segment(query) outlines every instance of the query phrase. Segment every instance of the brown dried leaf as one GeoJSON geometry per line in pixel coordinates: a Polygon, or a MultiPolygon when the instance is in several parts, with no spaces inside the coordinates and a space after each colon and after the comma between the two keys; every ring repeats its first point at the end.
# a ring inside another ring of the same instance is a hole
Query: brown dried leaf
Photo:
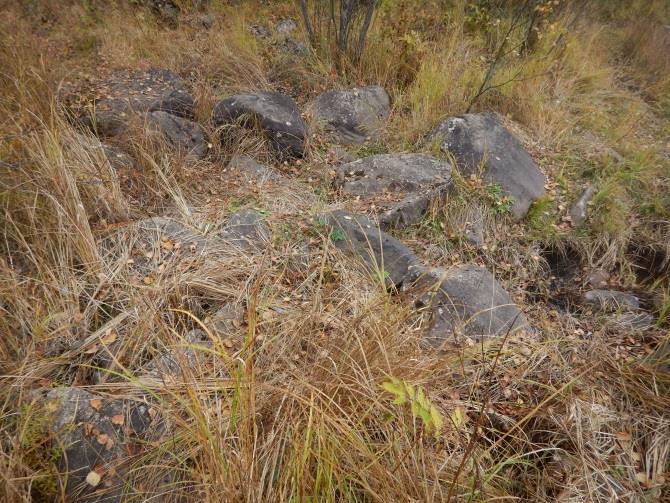
{"type": "Polygon", "coordinates": [[[91,399],[90,401],[89,399],[89,404],[94,410],[99,411],[102,405],[102,400],[100,399],[91,399]]]}
{"type": "Polygon", "coordinates": [[[117,336],[118,334],[114,331],[109,329],[101,339],[102,342],[107,345],[112,343],[116,341],[117,340],[117,336]]]}
{"type": "Polygon", "coordinates": [[[100,433],[96,438],[97,442],[102,445],[106,445],[107,443],[110,439],[108,435],[104,433],[100,433]]]}
{"type": "Polygon", "coordinates": [[[125,419],[123,415],[121,414],[117,414],[119,415],[114,415],[111,419],[112,424],[121,426],[122,425],[124,424],[125,419]]]}

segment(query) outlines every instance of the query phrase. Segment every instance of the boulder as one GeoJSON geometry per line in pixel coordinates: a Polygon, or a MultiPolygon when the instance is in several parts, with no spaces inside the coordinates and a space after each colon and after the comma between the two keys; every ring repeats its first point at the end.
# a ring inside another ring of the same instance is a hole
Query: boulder
{"type": "Polygon", "coordinates": [[[270,232],[261,215],[256,210],[243,210],[233,215],[219,233],[219,237],[224,241],[246,252],[260,251],[267,245],[269,238],[270,232]]]}
{"type": "Polygon", "coordinates": [[[208,147],[204,132],[200,125],[189,120],[163,111],[156,111],[147,114],[147,121],[150,127],[159,131],[174,145],[177,150],[191,157],[198,159],[202,159],[207,155],[208,147]]]}
{"type": "Polygon", "coordinates": [[[639,299],[634,295],[629,293],[613,290],[595,289],[586,292],[583,297],[583,302],[600,310],[605,311],[637,311],[640,307],[639,299]]]}
{"type": "Polygon", "coordinates": [[[144,71],[123,71],[114,73],[110,78],[100,83],[96,93],[96,100],[92,114],[82,117],[83,121],[93,128],[99,134],[105,136],[113,136],[121,134],[127,131],[130,125],[133,114],[163,111],[179,117],[192,118],[194,113],[194,100],[187,90],[184,81],[176,74],[170,70],[164,69],[152,69],[144,71]]]}
{"type": "Polygon", "coordinates": [[[331,229],[330,236],[336,247],[354,256],[361,258],[374,274],[383,275],[386,286],[398,289],[404,284],[412,281],[415,277],[415,270],[420,267],[419,258],[406,246],[399,241],[380,229],[378,225],[365,216],[361,215],[353,215],[341,210],[337,210],[321,217],[331,229]]]}
{"type": "Polygon", "coordinates": [[[465,175],[475,174],[483,166],[483,177],[486,182],[500,185],[506,195],[512,198],[511,214],[519,220],[526,214],[532,203],[544,194],[545,177],[538,167],[516,138],[503,126],[498,116],[493,113],[479,113],[446,118],[430,134],[430,139],[439,141],[441,150],[453,154],[460,168],[465,175]]]}
{"type": "Polygon", "coordinates": [[[383,228],[394,226],[410,225],[420,221],[431,201],[445,194],[451,184],[451,174],[452,166],[448,162],[423,154],[382,154],[367,157],[339,166],[336,170],[336,184],[343,195],[353,197],[362,202],[375,205],[380,211],[380,222],[383,228]]]}
{"type": "Polygon", "coordinates": [[[129,490],[124,483],[126,472],[123,462],[128,459],[128,453],[135,437],[139,443],[147,435],[152,424],[152,414],[148,405],[119,399],[112,399],[93,394],[77,387],[67,387],[50,390],[46,397],[47,424],[54,443],[54,447],[60,450],[59,463],[61,471],[68,474],[65,490],[69,501],[94,501],[117,502],[124,501],[124,491],[129,490]],[[98,485],[90,483],[96,481],[95,475],[88,475],[94,470],[102,475],[98,485]]]}
{"type": "Polygon", "coordinates": [[[511,298],[509,294],[487,269],[473,265],[464,265],[449,271],[438,269],[424,271],[413,287],[422,293],[417,301],[417,307],[426,307],[430,313],[430,321],[425,337],[429,344],[439,346],[456,331],[476,339],[505,335],[508,331],[512,333],[530,328],[528,320],[511,298]]]}
{"type": "Polygon", "coordinates": [[[390,99],[385,90],[379,86],[367,86],[345,90],[334,90],[326,92],[318,96],[311,105],[311,113],[316,123],[320,125],[331,140],[343,144],[353,144],[362,143],[371,138],[375,138],[382,123],[390,114],[390,99]]]}
{"type": "Polygon", "coordinates": [[[300,112],[295,103],[290,97],[277,92],[256,92],[231,96],[221,101],[215,106],[212,116],[213,123],[217,127],[240,122],[247,127],[259,126],[266,133],[273,145],[281,155],[299,157],[303,157],[308,132],[307,125],[301,117],[300,112]]]}

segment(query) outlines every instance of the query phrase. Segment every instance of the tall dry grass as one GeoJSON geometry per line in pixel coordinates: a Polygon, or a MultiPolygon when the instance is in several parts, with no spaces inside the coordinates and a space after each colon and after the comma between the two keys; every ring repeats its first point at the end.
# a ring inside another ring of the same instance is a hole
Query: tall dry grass
{"type": "MultiPolygon", "coordinates": [[[[185,25],[173,31],[159,25],[148,15],[124,7],[72,2],[77,15],[64,19],[56,3],[44,2],[45,31],[36,30],[35,16],[15,8],[3,10],[0,51],[3,258],[0,262],[0,359],[2,363],[0,419],[0,494],[5,501],[48,501],[64,499],[64,475],[58,472],[56,444],[45,432],[45,415],[36,391],[74,384],[104,396],[150,401],[167,433],[128,456],[130,499],[232,501],[425,501],[517,499],[527,501],[660,501],[668,497],[667,462],[670,439],[668,376],[644,358],[666,335],[662,329],[632,335],[597,316],[578,318],[533,300],[530,292],[552,273],[540,254],[543,243],[502,219],[485,214],[498,246],[483,255],[464,245],[456,246],[440,224],[455,233],[475,204],[487,210],[485,192],[463,179],[445,207],[405,239],[426,257],[433,249],[440,265],[479,260],[492,269],[525,304],[537,333],[471,346],[454,344],[430,353],[419,344],[423,320],[412,315],[410,299],[389,295],[372,272],[336,251],[327,232],[312,217],[329,204],[311,191],[326,162],[318,143],[301,167],[301,180],[288,187],[235,185],[223,170],[224,160],[241,151],[271,160],[263,142],[245,135],[219,147],[218,158],[193,164],[138,130],[126,145],[139,164],[130,186],[122,183],[91,138],[67,121],[59,101],[67,79],[122,67],[169,66],[190,77],[204,121],[216,97],[238,90],[282,85],[269,81],[273,60],[245,28],[269,8],[250,3],[216,7],[216,29],[204,32],[185,25]],[[137,246],[152,238],[131,222],[166,213],[187,224],[196,236],[213,236],[227,216],[238,208],[261,208],[272,230],[272,246],[260,255],[244,255],[222,245],[188,263],[168,260],[144,283],[129,263],[137,246]],[[392,377],[422,389],[446,422],[437,436],[380,387],[392,377]],[[206,356],[167,379],[148,379],[144,372],[152,358],[186,346],[206,356]],[[246,312],[243,322],[221,332],[207,319],[226,303],[246,312]],[[114,347],[90,354],[82,341],[94,341],[110,327],[119,335],[114,347]],[[205,328],[212,346],[195,347],[183,338],[193,328],[205,328]],[[308,249],[306,264],[294,259],[308,249]]],[[[521,68],[529,79],[515,81],[482,97],[477,106],[509,114],[544,144],[549,177],[569,193],[586,162],[576,127],[602,134],[626,155],[624,169],[600,166],[603,191],[632,198],[617,222],[639,211],[637,199],[652,201],[666,188],[654,143],[642,148],[619,134],[622,123],[644,117],[653,133],[658,120],[644,99],[619,84],[618,67],[607,56],[606,21],[601,25],[579,24],[552,59],[511,59],[499,71],[500,83],[521,68]]],[[[381,149],[411,149],[440,116],[463,112],[486,69],[484,36],[466,31],[463,5],[433,32],[419,30],[401,43],[376,23],[362,66],[333,77],[329,63],[307,59],[295,73],[313,78],[302,83],[307,96],[325,86],[362,81],[383,83],[393,94],[395,110],[381,149]]],[[[614,227],[607,232],[553,238],[580,243],[583,256],[616,264],[628,248],[614,227]]],[[[653,220],[668,211],[662,200],[653,220]]]]}

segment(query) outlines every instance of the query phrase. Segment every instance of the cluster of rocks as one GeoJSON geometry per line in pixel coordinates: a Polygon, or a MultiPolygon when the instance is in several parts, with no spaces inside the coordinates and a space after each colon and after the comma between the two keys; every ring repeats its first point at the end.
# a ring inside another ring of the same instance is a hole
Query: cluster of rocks
{"type": "MultiPolygon", "coordinates": [[[[533,202],[544,195],[545,176],[498,116],[489,112],[445,118],[428,134],[427,142],[435,142],[453,161],[422,153],[380,154],[342,162],[331,173],[334,190],[347,210],[328,211],[319,216],[336,247],[362,261],[373,275],[392,292],[404,291],[418,313],[426,319],[423,339],[428,346],[441,346],[453,338],[479,340],[532,330],[529,320],[496,278],[484,267],[467,263],[450,269],[434,268],[422,261],[410,248],[388,233],[393,229],[419,223],[432,203],[442,200],[451,188],[454,169],[465,175],[476,174],[497,185],[510,200],[513,218],[522,219],[533,202]]],[[[306,154],[313,128],[334,144],[349,145],[380,139],[392,106],[387,92],[377,85],[322,93],[307,108],[308,121],[292,98],[278,92],[262,91],[237,94],[221,100],[212,111],[211,124],[221,136],[232,126],[261,130],[280,158],[300,158],[306,154]]],[[[81,120],[102,138],[122,137],[140,122],[150,131],[159,132],[174,148],[192,158],[201,159],[209,155],[209,143],[203,127],[194,121],[195,102],[183,80],[170,70],[153,70],[117,73],[101,86],[93,110],[81,120]]],[[[132,436],[144,434],[149,404],[139,405],[120,400],[104,400],[104,408],[72,405],[97,403],[102,399],[74,387],[49,394],[48,400],[55,401],[53,426],[93,425],[66,430],[61,439],[67,446],[63,459],[72,473],[67,491],[72,494],[82,489],[95,466],[112,464],[132,436]]],[[[153,274],[158,256],[170,275],[172,265],[214,256],[223,249],[248,256],[263,252],[270,244],[270,227],[256,210],[244,210],[231,216],[222,227],[206,235],[176,220],[159,216],[135,223],[140,239],[132,244],[141,250],[128,264],[139,278],[153,274]]],[[[197,346],[208,348],[213,344],[202,331],[194,330],[184,336],[185,346],[171,348],[150,361],[143,370],[143,377],[164,380],[181,374],[184,368],[216,365],[197,346]]],[[[290,183],[284,175],[244,154],[230,160],[227,173],[258,183],[290,183]]],[[[594,307],[640,314],[637,298],[596,288],[583,296],[594,307]]],[[[223,306],[211,320],[217,332],[232,333],[244,314],[233,305],[223,306]]],[[[288,34],[296,27],[287,21],[276,26],[277,33],[288,34]]],[[[100,143],[108,156],[123,156],[118,149],[100,143]]],[[[257,36],[265,36],[259,27],[257,36]]]]}

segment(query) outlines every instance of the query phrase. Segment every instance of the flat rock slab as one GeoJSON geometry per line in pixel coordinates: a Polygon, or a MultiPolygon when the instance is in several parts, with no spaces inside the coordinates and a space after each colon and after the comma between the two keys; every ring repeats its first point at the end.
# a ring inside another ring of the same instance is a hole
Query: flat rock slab
{"type": "Polygon", "coordinates": [[[166,112],[179,117],[192,118],[194,114],[194,99],[189,93],[184,82],[176,73],[166,69],[151,69],[144,71],[123,71],[114,73],[110,78],[100,83],[97,90],[93,113],[83,118],[84,122],[88,124],[99,134],[105,136],[113,136],[121,134],[127,131],[133,114],[160,111],[166,112]]]}
{"type": "Polygon", "coordinates": [[[50,433],[54,439],[55,446],[62,448],[62,454],[59,460],[61,470],[68,473],[66,492],[71,501],[100,501],[111,502],[124,501],[124,471],[120,464],[128,458],[128,443],[135,438],[139,441],[150,430],[152,419],[148,405],[95,395],[76,387],[52,389],[46,396],[46,408],[50,433]],[[87,475],[95,469],[100,469],[102,476],[101,483],[95,488],[86,482],[87,475]]]}
{"type": "Polygon", "coordinates": [[[198,159],[204,158],[208,152],[208,142],[206,141],[205,134],[201,126],[196,123],[184,118],[162,111],[155,111],[147,114],[147,120],[149,125],[163,134],[177,150],[188,156],[198,159]]]}
{"type": "Polygon", "coordinates": [[[430,138],[439,141],[441,150],[453,154],[464,174],[477,174],[481,165],[483,169],[483,177],[486,182],[500,185],[506,195],[513,199],[511,210],[513,216],[518,220],[524,216],[532,203],[544,194],[545,177],[538,167],[516,138],[505,128],[497,115],[493,113],[479,113],[446,118],[430,133],[430,138]]]}
{"type": "Polygon", "coordinates": [[[351,197],[368,204],[374,204],[380,211],[380,222],[383,227],[410,225],[420,221],[431,201],[446,193],[451,184],[452,167],[450,163],[425,154],[382,154],[367,157],[339,166],[336,170],[336,185],[343,195],[351,197]]]}
{"type": "Polygon", "coordinates": [[[378,225],[365,216],[361,215],[353,215],[341,210],[338,210],[320,217],[331,228],[330,237],[336,247],[352,255],[359,257],[370,269],[373,274],[379,274],[383,279],[388,287],[400,288],[403,284],[411,281],[415,278],[414,271],[421,266],[419,259],[407,246],[380,229],[378,225]]]}
{"type": "Polygon", "coordinates": [[[390,99],[385,89],[379,86],[367,86],[344,90],[334,90],[326,92],[318,96],[311,105],[311,114],[316,122],[324,131],[330,140],[342,144],[358,144],[377,137],[377,133],[390,112],[390,99]]]}
{"type": "Polygon", "coordinates": [[[282,155],[292,157],[303,157],[308,131],[307,126],[301,116],[298,108],[292,98],[277,92],[255,92],[235,95],[218,102],[213,111],[212,118],[214,126],[219,127],[230,124],[239,123],[247,127],[259,126],[269,138],[273,146],[282,155]]]}
{"type": "Polygon", "coordinates": [[[418,306],[427,306],[431,314],[430,323],[425,334],[426,340],[432,345],[439,346],[455,333],[462,333],[475,339],[506,335],[508,331],[512,333],[530,328],[528,320],[511,298],[509,294],[488,270],[479,266],[465,265],[449,271],[445,271],[438,269],[426,271],[418,280],[415,287],[424,292],[417,302],[418,306]]]}
{"type": "Polygon", "coordinates": [[[231,216],[231,217],[219,234],[220,239],[246,252],[254,252],[259,251],[266,247],[269,240],[270,231],[262,216],[256,210],[243,210],[231,216]]]}
{"type": "Polygon", "coordinates": [[[594,289],[585,293],[583,297],[583,303],[604,311],[637,311],[640,307],[639,299],[636,296],[629,293],[613,290],[594,289]]]}

